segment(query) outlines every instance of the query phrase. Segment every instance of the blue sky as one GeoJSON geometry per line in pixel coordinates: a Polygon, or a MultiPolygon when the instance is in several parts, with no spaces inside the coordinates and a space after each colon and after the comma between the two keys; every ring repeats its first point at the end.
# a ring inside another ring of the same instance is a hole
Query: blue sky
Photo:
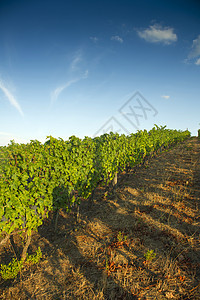
{"type": "Polygon", "coordinates": [[[111,131],[128,134],[137,130],[150,129],[155,125],[165,125],[169,128],[184,130],[188,128],[195,136],[200,125],[200,2],[192,0],[174,0],[106,1],[28,0],[0,0],[0,145],[7,145],[11,139],[19,143],[25,143],[35,139],[44,142],[49,135],[66,139],[73,135],[82,138],[86,136],[94,136],[111,131]]]}

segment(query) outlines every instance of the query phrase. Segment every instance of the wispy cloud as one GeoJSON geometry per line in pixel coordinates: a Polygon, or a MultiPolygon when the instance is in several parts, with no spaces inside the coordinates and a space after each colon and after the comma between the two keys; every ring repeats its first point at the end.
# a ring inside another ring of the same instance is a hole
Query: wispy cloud
{"type": "Polygon", "coordinates": [[[193,40],[192,48],[188,56],[189,59],[198,57],[199,55],[200,57],[200,35],[196,38],[198,39],[193,40]]]}
{"type": "Polygon", "coordinates": [[[196,59],[195,63],[196,65],[200,65],[200,34],[195,40],[194,38],[192,45],[191,50],[188,55],[187,59],[185,59],[185,63],[187,63],[193,60],[194,59],[196,59]]]}
{"type": "Polygon", "coordinates": [[[22,110],[19,104],[15,98],[9,90],[2,81],[1,79],[0,82],[0,88],[3,92],[12,106],[14,106],[22,116],[24,115],[22,110]]]}
{"type": "Polygon", "coordinates": [[[91,40],[95,43],[97,43],[99,39],[96,37],[90,37],[91,40]]]}
{"type": "Polygon", "coordinates": [[[71,70],[74,71],[78,70],[78,66],[82,60],[82,55],[80,51],[77,51],[76,54],[75,54],[70,66],[71,70]]]}
{"type": "Polygon", "coordinates": [[[87,79],[89,73],[87,69],[86,70],[84,73],[80,70],[83,70],[83,63],[85,64],[83,57],[82,50],[80,49],[77,51],[76,51],[72,58],[71,62],[69,66],[69,77],[73,77],[65,83],[55,88],[51,93],[51,105],[57,100],[59,96],[63,91],[71,86],[76,83],[83,79],[87,79]]]}
{"type": "Polygon", "coordinates": [[[82,77],[79,79],[87,79],[88,77],[89,72],[90,71],[86,70],[82,77]]]}
{"type": "Polygon", "coordinates": [[[162,95],[161,97],[165,99],[169,99],[171,97],[168,95],[162,95]]]}
{"type": "Polygon", "coordinates": [[[111,40],[116,41],[122,43],[123,43],[123,39],[120,37],[116,35],[117,36],[113,36],[112,35],[111,40]]]}
{"type": "Polygon", "coordinates": [[[88,74],[89,74],[88,70],[86,70],[83,75],[74,79],[67,81],[65,84],[58,87],[51,93],[51,103],[53,104],[57,99],[62,92],[67,88],[68,88],[75,83],[76,83],[81,80],[83,79],[87,79],[88,78],[88,74]]]}
{"type": "Polygon", "coordinates": [[[77,82],[79,80],[77,79],[72,79],[74,80],[70,80],[65,84],[56,88],[52,93],[51,95],[52,103],[56,101],[58,97],[64,89],[65,89],[69,87],[73,84],[77,82]]]}
{"type": "Polygon", "coordinates": [[[155,43],[162,43],[166,45],[168,45],[172,43],[173,42],[177,41],[177,36],[174,32],[174,29],[169,27],[163,27],[157,24],[155,24],[144,30],[137,30],[138,35],[142,38],[148,42],[155,43]]]}
{"type": "Polygon", "coordinates": [[[200,65],[200,58],[196,60],[198,61],[195,62],[196,65],[200,65]]]}

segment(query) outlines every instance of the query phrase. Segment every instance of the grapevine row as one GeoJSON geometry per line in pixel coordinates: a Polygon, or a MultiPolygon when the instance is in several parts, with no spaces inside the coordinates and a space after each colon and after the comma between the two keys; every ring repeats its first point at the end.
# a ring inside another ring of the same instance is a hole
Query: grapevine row
{"type": "MultiPolygon", "coordinates": [[[[61,208],[68,210],[75,204],[79,204],[82,198],[88,199],[96,187],[100,183],[109,184],[117,174],[129,168],[132,168],[143,161],[145,157],[149,156],[162,147],[167,147],[182,141],[190,136],[190,131],[183,131],[171,130],[156,126],[148,132],[144,130],[128,136],[111,133],[94,138],[86,137],[83,140],[73,136],[66,141],[49,136],[47,142],[43,144],[36,140],[32,140],[26,144],[18,144],[13,141],[6,147],[0,147],[0,234],[7,238],[16,232],[26,232],[28,244],[30,241],[30,237],[33,230],[37,230],[45,218],[47,218],[50,211],[57,211],[61,208]]],[[[26,253],[22,253],[25,260],[26,253]]],[[[28,247],[26,243],[26,252],[28,247]]]]}

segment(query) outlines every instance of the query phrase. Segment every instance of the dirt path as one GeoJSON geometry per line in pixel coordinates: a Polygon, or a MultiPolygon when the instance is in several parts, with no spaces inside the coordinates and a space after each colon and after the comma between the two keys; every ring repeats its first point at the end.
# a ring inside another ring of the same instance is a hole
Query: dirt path
{"type": "MultiPolygon", "coordinates": [[[[81,204],[78,220],[75,211],[68,214],[61,212],[58,222],[58,231],[55,235],[51,222],[47,220],[38,233],[34,234],[30,250],[35,251],[40,245],[44,257],[38,265],[23,270],[22,274],[14,280],[4,282],[0,278],[0,299],[143,299],[200,299],[200,217],[199,213],[200,197],[200,140],[192,138],[166,152],[160,153],[142,166],[120,176],[118,186],[114,193],[99,187],[95,194],[93,204],[83,200],[81,204]]],[[[13,256],[8,244],[2,251],[1,262],[5,262],[5,250],[8,256],[13,256]]]]}

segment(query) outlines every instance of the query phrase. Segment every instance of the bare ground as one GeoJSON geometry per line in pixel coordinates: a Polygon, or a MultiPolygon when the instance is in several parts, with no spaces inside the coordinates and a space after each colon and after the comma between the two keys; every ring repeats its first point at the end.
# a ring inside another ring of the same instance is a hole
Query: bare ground
{"type": "MultiPolygon", "coordinates": [[[[39,229],[39,233],[34,233],[28,253],[34,253],[40,245],[44,257],[39,264],[24,268],[16,279],[5,281],[0,277],[0,299],[50,299],[142,299],[200,299],[200,218],[199,214],[200,196],[200,140],[193,137],[169,150],[158,154],[143,165],[120,175],[117,188],[113,191],[100,187],[96,190],[93,202],[82,200],[78,216],[76,210],[69,213],[60,212],[57,231],[55,234],[50,217],[39,229]],[[145,255],[148,250],[154,250],[157,256],[148,259],[145,255]]],[[[8,263],[14,255],[9,243],[0,248],[0,263],[8,263]]],[[[20,252],[21,241],[19,237],[15,237],[15,242],[20,252]]]]}

